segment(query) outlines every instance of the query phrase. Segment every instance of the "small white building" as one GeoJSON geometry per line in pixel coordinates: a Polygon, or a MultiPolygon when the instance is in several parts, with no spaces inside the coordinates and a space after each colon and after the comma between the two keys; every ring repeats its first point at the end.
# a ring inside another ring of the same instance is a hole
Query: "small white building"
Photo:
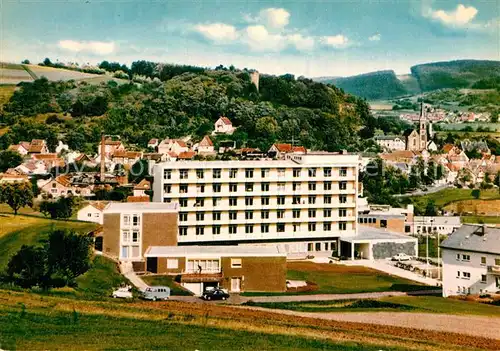
{"type": "Polygon", "coordinates": [[[106,204],[102,202],[91,202],[91,203],[79,210],[77,214],[77,219],[80,221],[92,222],[97,223],[103,225],[103,211],[106,206],[106,204]]]}
{"type": "Polygon", "coordinates": [[[166,140],[162,140],[158,146],[158,152],[159,154],[163,154],[165,155],[169,153],[173,153],[177,155],[181,154],[180,153],[189,151],[189,147],[187,145],[185,141],[178,139],[164,139],[166,140]]]}
{"type": "Polygon", "coordinates": [[[150,196],[145,192],[151,190],[151,184],[148,180],[144,179],[134,186],[133,191],[133,196],[150,196]]]}
{"type": "Polygon", "coordinates": [[[447,235],[451,234],[462,226],[461,219],[459,216],[414,216],[414,234],[418,235],[435,234],[447,235]]]}
{"type": "Polygon", "coordinates": [[[482,225],[473,225],[465,224],[459,229],[442,242],[441,246],[443,269],[443,296],[491,293],[500,293],[500,228],[493,228],[482,225]]]}
{"type": "Polygon", "coordinates": [[[214,154],[214,148],[213,143],[209,136],[205,136],[200,142],[197,146],[196,149],[199,155],[200,154],[214,154]]]}
{"type": "Polygon", "coordinates": [[[375,135],[374,140],[378,146],[379,145],[382,148],[388,150],[405,150],[406,148],[406,142],[401,137],[397,136],[392,136],[388,135],[386,136],[376,136],[375,135]]]}
{"type": "Polygon", "coordinates": [[[214,126],[215,130],[214,133],[225,134],[233,134],[233,133],[235,129],[233,126],[231,121],[226,117],[221,117],[215,122],[214,126]]]}
{"type": "Polygon", "coordinates": [[[151,139],[150,139],[147,145],[147,147],[152,149],[156,149],[156,148],[159,144],[159,140],[155,138],[151,139]]]}

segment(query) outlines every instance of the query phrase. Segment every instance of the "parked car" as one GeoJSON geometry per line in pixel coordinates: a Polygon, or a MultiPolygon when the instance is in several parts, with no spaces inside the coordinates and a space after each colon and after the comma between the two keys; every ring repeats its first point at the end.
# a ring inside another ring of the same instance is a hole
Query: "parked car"
{"type": "Polygon", "coordinates": [[[399,253],[392,257],[392,261],[408,261],[412,259],[412,257],[404,253],[399,253]]]}
{"type": "Polygon", "coordinates": [[[228,299],[230,295],[225,290],[218,288],[210,290],[206,290],[201,297],[205,300],[224,300],[228,299]]]}
{"type": "Polygon", "coordinates": [[[130,287],[123,287],[116,289],[114,292],[113,290],[112,297],[115,298],[124,298],[128,299],[133,297],[132,292],[130,287]]]}
{"type": "Polygon", "coordinates": [[[151,301],[162,300],[167,300],[170,296],[170,288],[165,286],[153,286],[146,288],[142,295],[143,298],[147,300],[153,300],[151,301]]]}

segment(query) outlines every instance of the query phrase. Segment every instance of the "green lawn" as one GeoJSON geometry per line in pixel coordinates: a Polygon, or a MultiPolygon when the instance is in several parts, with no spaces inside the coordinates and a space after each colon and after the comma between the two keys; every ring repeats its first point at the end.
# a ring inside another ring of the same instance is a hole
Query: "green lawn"
{"type": "Polygon", "coordinates": [[[317,289],[308,291],[300,292],[290,291],[286,293],[270,293],[248,292],[242,294],[246,296],[272,295],[293,294],[343,294],[388,291],[415,291],[420,290],[435,289],[435,287],[426,286],[412,281],[394,276],[375,270],[364,267],[356,266],[348,266],[332,264],[321,264],[309,262],[289,262],[288,266],[287,279],[294,280],[299,280],[311,282],[317,285],[317,289]]]}
{"type": "Polygon", "coordinates": [[[461,219],[462,219],[462,223],[468,223],[477,224],[481,223],[488,224],[500,224],[500,216],[462,216],[461,219]]]}
{"type": "MultiPolygon", "coordinates": [[[[434,200],[437,207],[442,207],[450,203],[455,201],[466,200],[472,200],[475,198],[471,195],[472,189],[454,189],[445,189],[438,192],[421,196],[416,196],[410,197],[413,201],[425,203],[429,200],[434,200]]],[[[486,200],[487,199],[500,199],[500,194],[498,189],[489,189],[485,190],[481,190],[480,199],[486,200]]]]}
{"type": "Polygon", "coordinates": [[[402,297],[390,297],[373,300],[344,300],[274,303],[258,303],[250,302],[246,305],[275,309],[284,309],[305,312],[353,312],[374,311],[397,312],[417,312],[468,315],[500,316],[500,307],[476,302],[471,302],[455,300],[432,296],[406,296],[402,297]]]}
{"type": "Polygon", "coordinates": [[[159,275],[155,276],[145,276],[141,277],[143,281],[147,284],[151,286],[168,286],[171,290],[171,295],[178,296],[189,296],[193,295],[191,292],[185,289],[178,284],[174,282],[174,277],[165,275],[159,275]]]}

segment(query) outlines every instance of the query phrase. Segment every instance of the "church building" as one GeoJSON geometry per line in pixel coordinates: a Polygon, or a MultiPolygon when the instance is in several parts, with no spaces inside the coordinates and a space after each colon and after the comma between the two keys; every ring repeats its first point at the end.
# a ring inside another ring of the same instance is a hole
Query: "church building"
{"type": "Polygon", "coordinates": [[[427,122],[425,104],[421,102],[421,106],[419,122],[419,127],[418,131],[415,129],[409,130],[405,132],[406,142],[406,149],[410,151],[419,151],[426,150],[428,142],[427,133],[427,122]]]}

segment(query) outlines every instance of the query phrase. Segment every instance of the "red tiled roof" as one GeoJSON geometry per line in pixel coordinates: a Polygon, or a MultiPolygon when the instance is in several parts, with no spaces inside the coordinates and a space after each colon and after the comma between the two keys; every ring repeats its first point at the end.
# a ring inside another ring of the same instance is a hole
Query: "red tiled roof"
{"type": "Polygon", "coordinates": [[[89,161],[90,161],[90,157],[85,154],[80,154],[79,156],[75,158],[75,161],[78,162],[83,161],[85,159],[89,161]]]}
{"type": "Polygon", "coordinates": [[[97,209],[101,211],[103,211],[107,204],[106,202],[96,201],[94,202],[92,202],[88,205],[90,205],[97,209]]]}
{"type": "Polygon", "coordinates": [[[232,122],[226,117],[222,117],[224,116],[220,117],[220,119],[224,124],[228,125],[232,125],[232,122]]]}
{"type": "Polygon", "coordinates": [[[104,145],[108,145],[119,146],[122,144],[121,141],[114,141],[110,139],[106,139],[104,143],[106,144],[104,145]]]}
{"type": "Polygon", "coordinates": [[[151,184],[148,180],[144,179],[138,183],[138,184],[134,186],[134,190],[150,190],[151,188],[151,184]]]}
{"type": "Polygon", "coordinates": [[[203,146],[205,147],[209,146],[213,146],[213,143],[209,136],[204,136],[204,138],[200,141],[199,146],[203,146]]]}
{"type": "Polygon", "coordinates": [[[195,152],[191,151],[184,151],[186,152],[181,152],[177,157],[180,159],[192,159],[196,154],[195,152]]]}
{"type": "Polygon", "coordinates": [[[301,146],[293,146],[292,148],[292,152],[299,152],[306,153],[307,151],[305,147],[301,146]]]}
{"type": "Polygon", "coordinates": [[[62,175],[55,178],[55,181],[66,187],[70,187],[71,185],[71,179],[69,175],[62,175]]]}
{"type": "Polygon", "coordinates": [[[260,149],[256,148],[241,148],[240,152],[241,151],[243,153],[259,152],[261,151],[260,149]]]}
{"type": "Polygon", "coordinates": [[[445,144],[442,149],[445,153],[447,153],[451,151],[454,147],[454,146],[455,145],[451,144],[447,143],[449,144],[445,144]]]}
{"type": "Polygon", "coordinates": [[[5,173],[1,174],[0,172],[0,179],[8,178],[9,179],[17,181],[28,181],[28,176],[23,174],[19,174],[5,173]]]}
{"type": "Polygon", "coordinates": [[[127,198],[127,202],[150,202],[150,200],[149,196],[128,196],[127,198]]]}
{"type": "Polygon", "coordinates": [[[47,154],[40,154],[32,155],[32,158],[36,160],[38,160],[45,161],[43,160],[50,161],[55,161],[60,159],[57,155],[56,153],[49,153],[47,154]]]}
{"type": "Polygon", "coordinates": [[[292,145],[290,144],[281,144],[275,143],[274,145],[278,150],[279,152],[288,153],[286,152],[291,152],[292,148],[292,145]]]}
{"type": "Polygon", "coordinates": [[[158,139],[154,138],[150,140],[149,139],[148,146],[150,144],[154,144],[158,143],[158,139]]]}

